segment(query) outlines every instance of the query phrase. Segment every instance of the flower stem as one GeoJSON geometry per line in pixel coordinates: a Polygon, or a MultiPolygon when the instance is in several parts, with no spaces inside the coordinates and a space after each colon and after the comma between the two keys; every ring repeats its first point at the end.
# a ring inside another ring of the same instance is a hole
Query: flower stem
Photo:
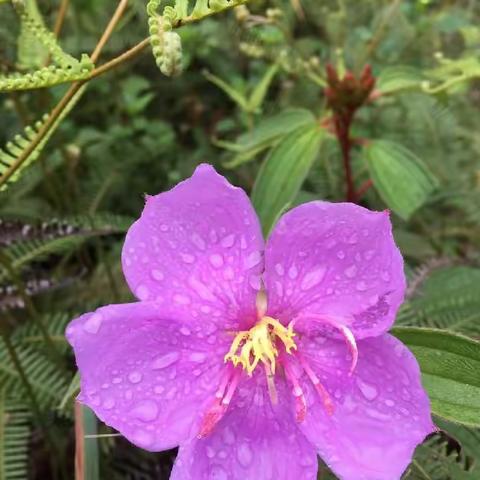
{"type": "Polygon", "coordinates": [[[335,130],[336,134],[341,150],[344,170],[345,174],[346,190],[346,200],[349,202],[355,202],[356,197],[351,166],[351,156],[352,140],[350,134],[350,129],[353,117],[353,112],[349,111],[343,115],[335,114],[334,118],[335,130]]]}

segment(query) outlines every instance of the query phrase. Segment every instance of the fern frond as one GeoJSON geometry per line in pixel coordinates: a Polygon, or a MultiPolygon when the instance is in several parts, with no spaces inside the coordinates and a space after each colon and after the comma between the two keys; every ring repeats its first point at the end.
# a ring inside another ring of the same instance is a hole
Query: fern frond
{"type": "Polygon", "coordinates": [[[81,60],[62,67],[51,65],[29,73],[21,73],[17,72],[4,76],[0,76],[0,92],[5,91],[9,91],[26,90],[40,88],[45,88],[68,82],[72,82],[85,79],[89,76],[94,67],[93,63],[88,55],[82,55],[81,60]]]}
{"type": "Polygon", "coordinates": [[[25,480],[28,476],[28,446],[30,439],[30,422],[31,416],[25,405],[17,401],[13,402],[7,398],[6,390],[0,391],[0,478],[3,480],[25,480]]]}
{"type": "Polygon", "coordinates": [[[167,76],[174,76],[180,74],[182,70],[182,46],[180,36],[172,30],[185,24],[200,20],[206,17],[243,4],[249,0],[196,0],[192,7],[189,0],[176,0],[174,6],[166,6],[160,15],[159,10],[162,0],[149,0],[146,7],[148,18],[150,41],[153,55],[157,65],[162,73],[167,76]]]}
{"type": "MultiPolygon", "coordinates": [[[[38,403],[41,407],[47,409],[57,407],[67,388],[69,379],[67,374],[65,373],[54,364],[40,351],[31,346],[25,346],[16,344],[15,348],[17,355],[38,403]]],[[[24,400],[27,394],[25,387],[20,375],[12,361],[2,340],[0,343],[0,388],[8,392],[11,399],[17,401],[24,400]]]]}
{"type": "Polygon", "coordinates": [[[60,115],[50,124],[49,120],[51,114],[46,114],[32,126],[27,126],[24,130],[23,135],[17,135],[14,140],[8,143],[4,150],[0,149],[0,191],[5,190],[9,184],[18,180],[22,171],[37,159],[48,141],[63,120],[68,114],[82,95],[85,87],[82,87],[72,98],[62,111],[60,115]]]}
{"type": "MultiPolygon", "coordinates": [[[[4,249],[4,254],[9,260],[11,268],[15,271],[18,271],[26,265],[32,262],[41,260],[51,255],[71,251],[78,247],[90,238],[97,236],[109,235],[117,233],[123,233],[131,223],[131,218],[108,214],[102,215],[99,214],[93,217],[86,217],[84,216],[73,218],[68,223],[72,228],[69,233],[51,237],[41,238],[35,238],[21,242],[17,242],[4,249]]],[[[4,268],[0,268],[0,280],[4,280],[8,275],[8,271],[4,268]]]]}
{"type": "Polygon", "coordinates": [[[64,51],[59,44],[54,34],[46,28],[43,22],[41,19],[30,14],[25,4],[25,0],[12,0],[13,5],[19,16],[22,24],[22,27],[28,30],[39,42],[45,46],[53,61],[60,66],[67,67],[78,62],[75,58],[64,51]]]}

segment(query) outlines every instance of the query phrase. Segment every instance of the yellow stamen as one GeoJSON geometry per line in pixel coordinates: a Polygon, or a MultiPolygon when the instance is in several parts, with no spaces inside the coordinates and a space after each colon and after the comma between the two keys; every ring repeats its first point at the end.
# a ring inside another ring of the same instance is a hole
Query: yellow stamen
{"type": "Polygon", "coordinates": [[[293,339],[295,335],[293,331],[293,325],[289,324],[288,328],[272,317],[265,316],[253,327],[247,331],[242,331],[238,332],[234,340],[228,353],[225,357],[225,362],[230,361],[236,366],[240,363],[250,376],[261,361],[274,375],[276,366],[276,359],[279,354],[277,340],[283,343],[286,353],[291,354],[297,347],[293,339]]]}

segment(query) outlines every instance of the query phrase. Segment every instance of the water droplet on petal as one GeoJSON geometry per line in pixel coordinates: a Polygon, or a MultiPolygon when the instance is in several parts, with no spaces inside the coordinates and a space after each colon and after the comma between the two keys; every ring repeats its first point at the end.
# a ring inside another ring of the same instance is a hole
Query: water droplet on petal
{"type": "Polygon", "coordinates": [[[241,239],[240,246],[242,250],[245,250],[247,247],[247,242],[245,236],[242,236],[241,239]]]}
{"type": "Polygon", "coordinates": [[[167,232],[169,229],[168,225],[164,224],[160,225],[160,230],[163,232],[167,232]]]}
{"type": "Polygon", "coordinates": [[[250,253],[245,260],[245,267],[246,269],[250,269],[254,267],[260,263],[262,257],[260,252],[259,251],[255,251],[251,253],[250,253]]]}
{"type": "Polygon", "coordinates": [[[322,282],[325,277],[326,271],[327,273],[327,268],[323,265],[322,265],[304,275],[301,284],[301,289],[305,291],[310,289],[322,282]]]}
{"type": "Polygon", "coordinates": [[[223,275],[226,280],[232,280],[234,277],[235,276],[234,271],[230,266],[227,266],[224,271],[223,275]]]}
{"type": "Polygon", "coordinates": [[[216,453],[214,449],[209,445],[207,445],[206,449],[206,453],[207,457],[211,459],[215,457],[216,453]]]}
{"type": "Polygon", "coordinates": [[[170,366],[177,362],[180,356],[181,355],[177,352],[172,352],[167,354],[156,357],[152,363],[152,368],[155,369],[162,369],[170,366]]]}
{"type": "Polygon", "coordinates": [[[189,358],[191,361],[200,363],[204,361],[207,357],[206,353],[202,352],[192,352],[189,357],[189,358]]]}
{"type": "Polygon", "coordinates": [[[237,458],[239,462],[243,467],[247,467],[251,464],[253,457],[253,453],[249,445],[245,442],[243,442],[238,446],[237,451],[237,458]]]}
{"type": "Polygon", "coordinates": [[[133,433],[132,438],[133,442],[141,447],[149,447],[153,444],[154,440],[154,435],[144,430],[137,430],[133,433]]]}
{"type": "Polygon", "coordinates": [[[367,288],[367,284],[363,281],[359,281],[356,285],[356,289],[359,291],[365,291],[367,288]]]}
{"type": "Polygon", "coordinates": [[[195,233],[191,236],[191,240],[194,245],[201,250],[203,250],[207,247],[206,246],[205,242],[201,236],[195,233]]]}
{"type": "Polygon", "coordinates": [[[235,236],[234,234],[230,234],[223,238],[220,243],[221,243],[221,246],[225,248],[229,248],[233,246],[235,242],[235,236]]]}
{"type": "Polygon", "coordinates": [[[227,473],[221,466],[217,465],[216,465],[212,467],[210,474],[209,480],[228,480],[229,478],[228,474],[227,473]]]}
{"type": "Polygon", "coordinates": [[[89,317],[86,321],[83,326],[83,329],[87,332],[92,334],[96,334],[99,330],[102,324],[103,320],[103,315],[99,313],[95,313],[89,317]]]}
{"type": "Polygon", "coordinates": [[[141,300],[145,300],[149,298],[150,293],[148,287],[147,287],[144,285],[140,285],[136,288],[135,292],[135,295],[141,300]]]}
{"type": "Polygon", "coordinates": [[[115,405],[115,399],[111,397],[108,397],[103,401],[102,406],[107,410],[108,410],[112,409],[115,405]]]}
{"type": "Polygon", "coordinates": [[[378,391],[376,387],[375,386],[364,381],[357,376],[356,379],[357,384],[361,392],[366,399],[371,401],[375,399],[378,395],[378,391]]]}
{"type": "Polygon", "coordinates": [[[152,400],[147,399],[139,402],[140,403],[135,404],[131,411],[131,414],[138,419],[145,422],[149,422],[154,420],[157,418],[159,410],[156,402],[152,400]]]}
{"type": "Polygon", "coordinates": [[[385,399],[385,404],[390,407],[392,407],[396,404],[395,403],[393,400],[387,399],[386,401],[385,399]]]}
{"type": "Polygon", "coordinates": [[[185,295],[181,294],[175,294],[173,297],[174,302],[180,305],[186,305],[190,304],[191,301],[189,297],[185,295]]]}
{"type": "Polygon", "coordinates": [[[128,375],[128,379],[131,383],[135,384],[141,382],[143,376],[140,372],[134,371],[128,375]]]}
{"type": "Polygon", "coordinates": [[[289,268],[288,272],[288,276],[293,280],[297,278],[298,274],[298,270],[296,266],[294,265],[293,265],[289,268]]]}
{"type": "Polygon", "coordinates": [[[212,254],[211,256],[210,254],[209,260],[211,264],[214,268],[219,268],[224,264],[224,260],[222,255],[218,254],[212,254]]]}
{"type": "Polygon", "coordinates": [[[153,269],[152,271],[151,269],[151,275],[154,280],[159,281],[163,280],[164,279],[164,275],[163,272],[157,269],[153,269]]]}
{"type": "Polygon", "coordinates": [[[337,257],[340,259],[344,259],[345,257],[345,252],[343,250],[339,250],[337,253],[337,257]]]}
{"type": "Polygon", "coordinates": [[[189,336],[191,334],[191,330],[188,327],[184,326],[179,329],[180,333],[185,336],[189,336]]]}
{"type": "Polygon", "coordinates": [[[194,255],[183,253],[181,255],[180,253],[183,262],[189,264],[190,264],[194,263],[196,259],[194,255]]]}
{"type": "Polygon", "coordinates": [[[276,273],[280,276],[283,276],[285,272],[282,264],[279,263],[275,265],[275,269],[276,273]]]}
{"type": "Polygon", "coordinates": [[[357,267],[354,265],[349,266],[351,267],[346,268],[344,272],[347,277],[349,278],[353,278],[356,276],[357,272],[357,267]]]}
{"type": "Polygon", "coordinates": [[[385,282],[389,282],[390,280],[390,275],[388,271],[384,271],[381,273],[381,277],[385,282]]]}

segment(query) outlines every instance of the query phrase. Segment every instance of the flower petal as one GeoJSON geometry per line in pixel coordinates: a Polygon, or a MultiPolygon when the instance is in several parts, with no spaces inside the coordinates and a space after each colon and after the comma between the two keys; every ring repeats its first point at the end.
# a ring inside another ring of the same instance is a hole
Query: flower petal
{"type": "Polygon", "coordinates": [[[361,340],[358,344],[359,358],[355,373],[350,377],[345,375],[349,367],[348,348],[343,343],[332,339],[322,343],[304,338],[299,347],[328,390],[335,403],[334,414],[329,416],[307,377],[303,377],[303,386],[307,399],[307,415],[305,421],[298,426],[316,447],[319,454],[338,476],[344,480],[357,480],[363,478],[370,480],[387,480],[398,479],[411,461],[415,447],[435,428],[432,422],[429,401],[420,381],[420,371],[415,357],[401,342],[386,333],[379,337],[361,340]],[[341,374],[335,379],[331,367],[335,363],[341,374]],[[330,359],[326,369],[324,369],[325,359],[330,359]],[[343,358],[341,354],[342,347],[344,352],[343,358]]]}
{"type": "Polygon", "coordinates": [[[208,437],[195,440],[191,443],[181,447],[170,480],[240,480],[251,479],[274,480],[289,480],[293,479],[312,480],[316,479],[317,467],[317,458],[315,450],[306,440],[296,426],[290,407],[290,398],[281,378],[277,383],[279,402],[274,408],[270,401],[265,380],[265,376],[262,372],[256,374],[240,386],[225,416],[208,437]]]}
{"type": "Polygon", "coordinates": [[[221,373],[224,368],[223,359],[231,339],[217,330],[213,323],[200,322],[191,318],[183,319],[165,317],[161,305],[144,302],[138,303],[106,306],[82,316],[71,322],[67,328],[66,335],[74,349],[81,378],[81,393],[78,400],[92,408],[100,419],[120,432],[133,443],[148,450],[157,451],[174,447],[196,433],[195,427],[219,384],[221,373]]]}
{"type": "Polygon", "coordinates": [[[263,269],[262,255],[263,240],[258,219],[248,198],[244,191],[231,185],[209,165],[200,165],[190,179],[185,180],[169,191],[146,199],[146,204],[140,219],[135,222],[128,231],[122,254],[123,269],[129,286],[139,299],[174,305],[176,309],[194,312],[199,316],[230,322],[229,329],[238,326],[238,319],[255,319],[255,300],[257,291],[260,287],[260,274],[263,269]]]}
{"type": "Polygon", "coordinates": [[[308,324],[323,324],[323,333],[338,331],[341,326],[349,327],[357,339],[378,335],[388,330],[404,297],[405,283],[402,257],[393,240],[388,212],[373,212],[357,205],[346,203],[331,203],[318,201],[308,203],[293,209],[281,218],[268,241],[265,254],[265,280],[268,296],[268,311],[270,315],[286,322],[298,317],[297,329],[308,328],[308,324]]]}

